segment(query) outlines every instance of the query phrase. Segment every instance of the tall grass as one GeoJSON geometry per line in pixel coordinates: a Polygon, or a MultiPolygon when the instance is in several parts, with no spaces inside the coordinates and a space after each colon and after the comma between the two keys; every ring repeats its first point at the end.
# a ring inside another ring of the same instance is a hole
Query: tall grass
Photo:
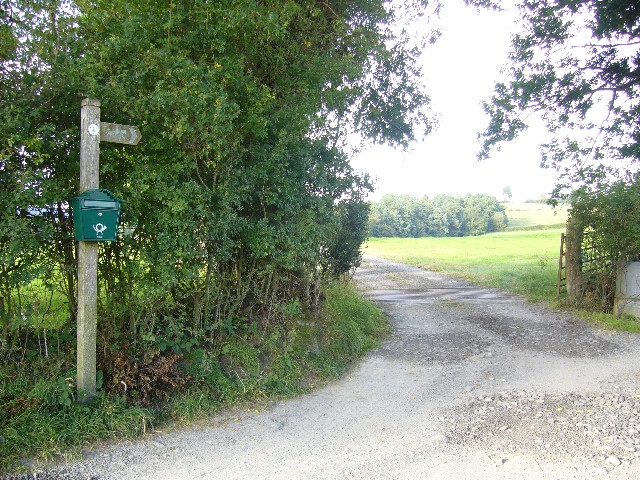
{"type": "Polygon", "coordinates": [[[318,359],[325,375],[334,376],[340,373],[351,363],[365,352],[378,345],[380,338],[386,333],[388,325],[384,316],[370,301],[363,298],[349,285],[338,284],[327,290],[327,300],[324,311],[321,355],[318,359]]]}
{"type": "Polygon", "coordinates": [[[132,437],[144,432],[156,415],[148,409],[127,405],[116,397],[107,397],[102,394],[90,405],[74,404],[75,387],[73,383],[74,372],[64,366],[67,362],[56,355],[46,358],[33,360],[26,364],[4,364],[0,366],[0,474],[13,470],[24,470],[19,461],[29,462],[30,456],[40,460],[66,459],[77,455],[82,447],[98,439],[132,437]]]}

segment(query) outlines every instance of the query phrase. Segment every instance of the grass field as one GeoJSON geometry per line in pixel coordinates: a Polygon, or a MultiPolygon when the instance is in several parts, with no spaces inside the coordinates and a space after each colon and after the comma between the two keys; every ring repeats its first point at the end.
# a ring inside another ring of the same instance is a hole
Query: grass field
{"type": "Polygon", "coordinates": [[[555,208],[549,205],[540,203],[505,203],[506,210],[506,214],[508,218],[508,230],[554,225],[560,229],[566,222],[568,214],[568,210],[566,206],[555,208]]]}
{"type": "Polygon", "coordinates": [[[560,236],[564,229],[568,214],[566,206],[555,209],[549,205],[540,203],[505,203],[506,211],[509,221],[509,231],[472,237],[420,238],[371,238],[365,246],[364,252],[427,269],[442,272],[480,284],[503,289],[523,295],[532,300],[548,300],[556,298],[557,284],[557,271],[560,243],[560,236]]]}
{"type": "Polygon", "coordinates": [[[550,229],[548,230],[502,232],[473,237],[421,238],[371,238],[365,246],[364,252],[427,269],[442,272],[480,284],[499,288],[523,295],[532,300],[550,300],[556,297],[558,256],[562,229],[550,229]]]}
{"type": "MultiPolygon", "coordinates": [[[[532,301],[542,301],[548,304],[570,308],[557,295],[557,279],[560,238],[563,228],[550,228],[549,224],[543,224],[541,229],[530,229],[534,218],[543,219],[536,208],[523,215],[523,230],[508,231],[473,237],[417,238],[370,238],[364,248],[364,252],[381,257],[468,280],[476,284],[493,287],[519,294],[532,301]]],[[[619,318],[612,314],[575,310],[576,315],[607,329],[640,333],[640,319],[625,315],[619,318]]],[[[555,217],[546,215],[547,221],[555,217]]]]}

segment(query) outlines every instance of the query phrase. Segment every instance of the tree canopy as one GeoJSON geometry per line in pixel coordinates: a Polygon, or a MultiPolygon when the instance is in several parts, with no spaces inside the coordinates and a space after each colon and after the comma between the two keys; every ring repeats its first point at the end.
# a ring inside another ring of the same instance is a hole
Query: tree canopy
{"type": "MultiPolygon", "coordinates": [[[[68,200],[77,194],[79,169],[79,108],[84,97],[101,99],[103,121],[139,125],[144,140],[134,148],[102,144],[100,183],[125,201],[122,234],[117,242],[101,245],[100,278],[101,342],[142,352],[148,343],[179,351],[194,344],[213,345],[242,326],[257,322],[266,329],[291,301],[314,307],[318,275],[340,275],[358,265],[368,210],[363,195],[372,188],[367,177],[349,167],[346,136],[354,131],[374,142],[405,146],[430,129],[429,100],[419,83],[418,51],[407,32],[393,26],[397,14],[394,4],[382,0],[276,1],[235,0],[133,1],[76,0],[0,0],[0,315],[4,345],[15,346],[12,336],[27,312],[39,328],[73,324],[75,313],[75,247],[68,200]]],[[[406,2],[415,14],[425,10],[427,1],[406,2]]]]}
{"type": "Polygon", "coordinates": [[[507,80],[497,83],[493,97],[484,105],[490,119],[487,129],[479,135],[482,142],[481,158],[486,158],[496,145],[513,139],[528,127],[533,119],[541,119],[554,137],[541,147],[543,166],[559,169],[561,179],[554,195],[558,199],[575,185],[590,185],[596,188],[636,170],[640,151],[640,6],[635,2],[611,0],[524,0],[519,2],[522,30],[513,37],[510,63],[506,68],[507,80]]]}
{"type": "Polygon", "coordinates": [[[369,230],[372,237],[421,237],[432,236],[436,237],[477,235],[504,230],[507,224],[505,208],[496,198],[486,194],[468,194],[463,197],[455,195],[437,195],[431,199],[427,197],[415,198],[408,195],[387,194],[378,202],[372,202],[369,224],[369,230]]]}

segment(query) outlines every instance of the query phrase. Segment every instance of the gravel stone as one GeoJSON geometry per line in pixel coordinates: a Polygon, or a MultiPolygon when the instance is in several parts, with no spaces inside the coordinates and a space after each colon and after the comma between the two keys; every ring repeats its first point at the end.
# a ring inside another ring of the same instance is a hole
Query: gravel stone
{"type": "Polygon", "coordinates": [[[435,273],[365,255],[363,264],[356,273],[357,285],[387,314],[392,328],[387,340],[341,379],[298,398],[222,413],[194,427],[150,434],[141,439],[96,447],[74,463],[49,466],[36,476],[8,478],[139,480],[224,478],[230,479],[440,479],[509,480],[517,477],[532,480],[623,480],[640,477],[640,335],[604,331],[569,315],[494,289],[483,288],[435,273]]]}

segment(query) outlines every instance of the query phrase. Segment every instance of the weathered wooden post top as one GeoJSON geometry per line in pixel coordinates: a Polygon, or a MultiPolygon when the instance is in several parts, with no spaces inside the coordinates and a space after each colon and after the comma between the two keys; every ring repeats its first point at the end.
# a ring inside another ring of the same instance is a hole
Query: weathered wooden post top
{"type": "Polygon", "coordinates": [[[81,128],[79,197],[73,200],[74,230],[79,241],[78,256],[78,300],[77,323],[77,378],[78,400],[89,401],[96,395],[96,346],[97,324],[97,279],[98,241],[115,241],[122,201],[106,190],[99,190],[99,145],[101,141],[132,145],[136,145],[142,137],[137,126],[113,124],[100,121],[100,112],[101,102],[96,99],[85,98],[81,104],[81,128]]]}

